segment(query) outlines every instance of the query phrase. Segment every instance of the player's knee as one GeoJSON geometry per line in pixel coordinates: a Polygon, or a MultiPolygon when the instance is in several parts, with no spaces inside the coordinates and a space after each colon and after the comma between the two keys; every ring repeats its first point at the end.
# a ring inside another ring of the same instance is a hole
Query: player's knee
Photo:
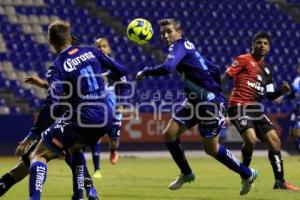
{"type": "Polygon", "coordinates": [[[213,157],[216,157],[217,153],[217,150],[213,148],[209,148],[208,147],[204,148],[206,154],[207,154],[213,157]]]}
{"type": "Polygon", "coordinates": [[[171,130],[168,129],[164,130],[163,135],[163,137],[164,141],[169,142],[175,141],[176,139],[176,134],[174,134],[171,130]]]}

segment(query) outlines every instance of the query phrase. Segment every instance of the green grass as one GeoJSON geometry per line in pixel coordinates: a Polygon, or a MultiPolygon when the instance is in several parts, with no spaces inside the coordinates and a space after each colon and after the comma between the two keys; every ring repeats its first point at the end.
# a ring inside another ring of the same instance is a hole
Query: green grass
{"type": "MultiPolygon", "coordinates": [[[[173,161],[168,158],[147,159],[135,158],[122,158],[118,164],[113,166],[106,160],[102,160],[102,178],[93,181],[100,195],[101,199],[108,200],[165,200],[169,199],[180,200],[194,199],[213,200],[238,200],[242,199],[253,200],[295,200],[300,198],[300,192],[288,191],[274,191],[272,188],[274,181],[271,168],[266,157],[255,157],[252,166],[259,170],[259,176],[252,191],[244,197],[239,197],[240,181],[240,177],[214,160],[208,157],[200,158],[201,157],[188,159],[197,177],[195,181],[189,184],[184,185],[180,190],[174,191],[170,191],[167,187],[169,183],[178,175],[178,171],[173,161]]],[[[47,180],[43,190],[42,199],[47,200],[53,199],[58,200],[70,199],[71,193],[71,172],[62,160],[56,160],[49,163],[48,174],[47,180]]],[[[285,157],[285,172],[287,180],[297,185],[300,185],[300,166],[299,157],[293,156],[285,157]]],[[[28,179],[27,178],[9,190],[9,192],[1,199],[16,200],[28,199],[28,179]]],[[[17,161],[15,158],[0,158],[0,173],[2,174],[14,166],[17,161]]],[[[92,168],[91,160],[88,167],[92,168]]]]}

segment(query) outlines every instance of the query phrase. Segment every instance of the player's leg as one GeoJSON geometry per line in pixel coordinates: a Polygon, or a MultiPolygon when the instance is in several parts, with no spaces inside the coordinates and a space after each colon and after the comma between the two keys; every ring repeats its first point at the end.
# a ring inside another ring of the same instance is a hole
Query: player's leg
{"type": "Polygon", "coordinates": [[[109,133],[110,151],[110,162],[113,164],[117,164],[119,158],[118,149],[119,151],[120,141],[120,137],[121,121],[121,117],[119,118],[114,118],[113,122],[113,126],[110,135],[109,133]]]}
{"type": "Polygon", "coordinates": [[[69,151],[71,155],[71,166],[73,178],[73,193],[72,200],[76,200],[83,199],[83,195],[85,179],[85,174],[87,171],[86,166],[86,162],[82,149],[83,145],[78,144],[74,144],[69,150],[69,151]]]}
{"type": "Polygon", "coordinates": [[[180,188],[184,183],[194,181],[195,177],[189,165],[185,155],[184,150],[181,144],[179,137],[186,129],[181,125],[180,125],[173,119],[171,119],[163,133],[163,136],[165,143],[175,162],[179,168],[181,172],[181,173],[178,178],[174,181],[170,183],[169,188],[170,189],[175,190],[180,188]]]}
{"type": "Polygon", "coordinates": [[[295,146],[298,152],[300,153],[300,127],[296,127],[298,128],[293,128],[291,132],[291,136],[294,141],[295,146]]]}
{"type": "Polygon", "coordinates": [[[47,165],[46,163],[53,158],[57,157],[57,153],[55,153],[44,144],[41,139],[36,148],[30,156],[30,160],[31,162],[29,170],[29,190],[30,200],[37,200],[41,199],[41,194],[44,182],[46,181],[47,171],[47,165]]]}
{"type": "MultiPolygon", "coordinates": [[[[86,196],[87,196],[89,200],[96,200],[98,199],[98,195],[96,190],[93,184],[93,182],[89,172],[87,168],[87,166],[85,163],[84,170],[84,187],[86,191],[86,196]]],[[[65,153],[65,162],[67,163],[71,170],[72,170],[72,158],[71,154],[67,151],[65,153]]],[[[72,172],[73,174],[73,171],[72,172]]]]}
{"type": "Polygon", "coordinates": [[[243,141],[243,145],[241,151],[242,158],[242,162],[245,166],[249,167],[252,160],[252,157],[255,145],[257,141],[256,133],[254,128],[249,128],[246,130],[241,134],[244,142],[243,141]]]}
{"type": "Polygon", "coordinates": [[[36,142],[32,144],[24,155],[22,155],[21,159],[17,165],[9,172],[3,175],[0,179],[0,185],[3,187],[0,187],[0,196],[1,196],[9,190],[12,186],[20,181],[28,175],[29,171],[30,161],[29,156],[33,151],[37,145],[37,142],[36,142]]]}
{"type": "Polygon", "coordinates": [[[290,184],[285,181],[284,176],[284,164],[281,155],[281,142],[276,131],[274,129],[270,129],[264,136],[264,140],[266,143],[268,147],[268,154],[269,160],[273,170],[273,172],[275,179],[275,183],[273,187],[275,189],[300,190],[299,189],[299,188],[290,184]]]}
{"type": "Polygon", "coordinates": [[[242,187],[240,193],[242,195],[244,195],[248,193],[251,189],[252,184],[257,177],[258,174],[256,170],[248,168],[248,167],[244,165],[234,156],[230,150],[219,144],[219,141],[218,136],[214,136],[216,137],[207,138],[203,137],[203,143],[205,151],[207,154],[213,157],[227,167],[237,173],[241,176],[243,180],[242,183],[242,187]]]}
{"type": "Polygon", "coordinates": [[[244,142],[241,150],[242,160],[243,164],[247,166],[251,166],[250,165],[252,158],[254,148],[257,141],[256,133],[254,127],[255,129],[255,127],[251,118],[252,113],[246,113],[245,111],[245,107],[239,106],[233,106],[235,107],[230,107],[228,110],[228,115],[232,124],[235,126],[243,139],[244,142]]]}
{"type": "Polygon", "coordinates": [[[91,144],[89,145],[91,149],[92,153],[92,158],[94,169],[94,176],[92,177],[97,178],[101,178],[102,176],[100,170],[100,156],[101,146],[100,142],[101,142],[100,140],[95,143],[96,144],[91,144]]]}
{"type": "Polygon", "coordinates": [[[4,194],[14,185],[28,175],[28,166],[26,166],[22,160],[12,169],[12,170],[4,174],[0,179],[0,197],[4,194]]]}

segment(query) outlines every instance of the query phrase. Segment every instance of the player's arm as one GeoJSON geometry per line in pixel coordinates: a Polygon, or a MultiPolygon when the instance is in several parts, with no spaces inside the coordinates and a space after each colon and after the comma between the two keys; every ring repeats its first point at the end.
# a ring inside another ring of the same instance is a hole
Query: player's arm
{"type": "Polygon", "coordinates": [[[103,67],[108,69],[109,70],[113,73],[115,77],[119,79],[127,74],[128,72],[127,68],[124,65],[108,56],[104,54],[100,51],[96,49],[94,49],[94,51],[96,55],[97,58],[103,67]]]}
{"type": "Polygon", "coordinates": [[[26,83],[38,86],[38,87],[47,89],[48,87],[47,81],[46,81],[42,79],[37,76],[28,76],[24,78],[25,83],[26,83]]]}
{"type": "Polygon", "coordinates": [[[164,63],[154,67],[147,67],[143,70],[137,73],[136,79],[138,80],[142,80],[144,78],[148,76],[162,76],[167,75],[171,73],[176,70],[176,67],[181,60],[183,59],[187,52],[186,51],[184,47],[179,43],[177,43],[175,44],[169,48],[169,53],[164,63]]]}
{"type": "Polygon", "coordinates": [[[283,81],[280,88],[276,90],[273,82],[268,84],[267,86],[266,84],[266,95],[268,99],[272,101],[276,99],[285,94],[289,93],[291,90],[290,86],[289,85],[286,81],[283,81]]]}
{"type": "Polygon", "coordinates": [[[234,59],[233,63],[230,65],[222,76],[221,78],[221,82],[222,88],[225,93],[228,92],[230,92],[226,90],[229,90],[227,86],[228,86],[231,80],[241,72],[246,65],[247,60],[246,59],[246,58],[242,56],[238,56],[238,57],[234,59]]]}

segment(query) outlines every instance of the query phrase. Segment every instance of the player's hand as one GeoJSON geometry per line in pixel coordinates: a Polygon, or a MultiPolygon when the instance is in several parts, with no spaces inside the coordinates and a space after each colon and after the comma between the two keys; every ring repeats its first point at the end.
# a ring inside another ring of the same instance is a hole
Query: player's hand
{"type": "Polygon", "coordinates": [[[31,146],[36,140],[29,139],[27,136],[26,138],[21,141],[16,149],[15,153],[17,156],[21,156],[24,155],[31,146]]]}
{"type": "Polygon", "coordinates": [[[283,80],[282,87],[281,85],[280,89],[283,94],[289,93],[291,90],[290,86],[289,86],[288,82],[284,81],[283,80]]]}
{"type": "Polygon", "coordinates": [[[136,80],[142,80],[146,77],[143,75],[143,71],[139,71],[136,76],[136,80]]]}
{"type": "Polygon", "coordinates": [[[24,78],[25,83],[26,83],[38,86],[38,87],[45,88],[47,86],[47,82],[43,80],[37,76],[28,76],[24,78]]]}

